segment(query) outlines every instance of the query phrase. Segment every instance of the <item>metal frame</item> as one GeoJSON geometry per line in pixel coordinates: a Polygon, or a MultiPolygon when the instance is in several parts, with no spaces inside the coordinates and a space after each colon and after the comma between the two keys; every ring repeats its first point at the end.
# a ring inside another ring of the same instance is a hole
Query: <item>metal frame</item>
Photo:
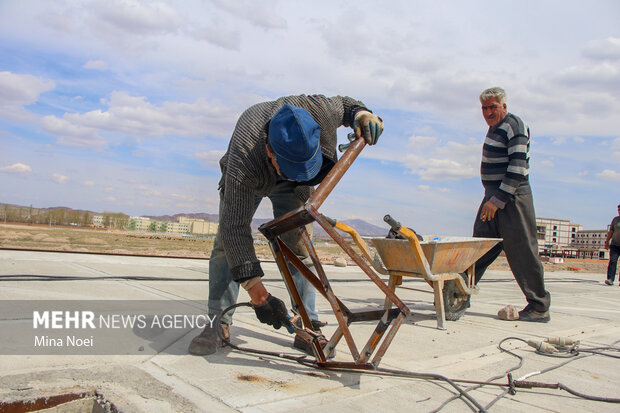
{"type": "Polygon", "coordinates": [[[319,208],[366,145],[365,139],[357,139],[351,143],[349,147],[305,204],[301,207],[262,225],[259,229],[268,240],[281,274],[297,306],[305,331],[314,336],[313,347],[317,363],[323,367],[343,367],[359,369],[373,369],[377,367],[406,317],[410,314],[410,310],[395,293],[375,272],[362,256],[355,251],[336,230],[326,217],[319,213],[319,208]],[[305,226],[316,221],[327,233],[379,288],[395,308],[370,311],[352,311],[335,295],[305,226]],[[319,334],[313,330],[311,322],[292,277],[288,264],[297,269],[329,303],[336,318],[338,326],[325,348],[321,348],[318,338],[319,334]],[[292,230],[299,231],[316,271],[316,276],[281,239],[281,235],[292,230]],[[378,321],[378,324],[363,348],[359,349],[354,340],[349,328],[351,323],[361,321],[378,321]],[[328,357],[339,343],[344,337],[352,356],[353,362],[330,361],[328,357]]]}

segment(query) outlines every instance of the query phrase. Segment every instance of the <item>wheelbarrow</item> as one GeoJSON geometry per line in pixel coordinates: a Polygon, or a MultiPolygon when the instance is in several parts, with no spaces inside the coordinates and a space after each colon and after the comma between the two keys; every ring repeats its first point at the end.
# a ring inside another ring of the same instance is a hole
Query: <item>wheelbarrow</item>
{"type": "MultiPolygon", "coordinates": [[[[449,237],[439,237],[432,240],[420,242],[414,232],[402,226],[387,214],[383,220],[406,239],[392,239],[375,237],[367,238],[379,254],[381,262],[375,258],[371,261],[376,270],[389,276],[388,286],[393,291],[399,286],[406,289],[433,293],[438,329],[444,329],[445,319],[455,321],[461,317],[469,306],[471,295],[479,293],[473,282],[475,278],[475,262],[503,239],[495,238],[449,237]],[[402,286],[402,277],[422,278],[432,287],[432,291],[422,290],[402,286]]],[[[386,296],[385,308],[389,309],[392,304],[386,296]]]]}

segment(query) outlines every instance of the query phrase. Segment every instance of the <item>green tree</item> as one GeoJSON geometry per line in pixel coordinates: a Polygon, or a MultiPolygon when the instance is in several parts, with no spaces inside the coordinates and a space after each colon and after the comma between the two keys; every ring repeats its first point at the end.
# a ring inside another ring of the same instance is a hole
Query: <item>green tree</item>
{"type": "Polygon", "coordinates": [[[88,211],[84,211],[80,223],[83,226],[87,226],[91,223],[92,219],[92,218],[89,212],[88,211]]]}

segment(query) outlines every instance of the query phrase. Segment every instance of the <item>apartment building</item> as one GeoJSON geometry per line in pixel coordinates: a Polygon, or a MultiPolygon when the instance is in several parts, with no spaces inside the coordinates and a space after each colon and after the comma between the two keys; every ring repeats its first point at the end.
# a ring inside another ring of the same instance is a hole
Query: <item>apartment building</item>
{"type": "Polygon", "coordinates": [[[605,241],[608,231],[606,230],[585,230],[579,232],[571,245],[578,248],[597,249],[601,249],[605,247],[605,241]]]}
{"type": "Polygon", "coordinates": [[[577,234],[583,229],[582,225],[572,224],[569,220],[565,220],[548,218],[536,218],[537,232],[537,236],[539,243],[548,248],[558,248],[572,246],[573,240],[577,239],[577,234]]]}
{"type": "Polygon", "coordinates": [[[178,219],[179,223],[182,223],[188,225],[190,233],[194,234],[207,235],[214,235],[217,233],[218,225],[220,225],[216,222],[210,222],[203,219],[197,219],[185,217],[179,217],[178,219]]]}
{"type": "Polygon", "coordinates": [[[100,228],[104,226],[103,222],[104,218],[103,215],[95,215],[92,217],[93,225],[96,228],[100,228]]]}
{"type": "MultiPolygon", "coordinates": [[[[194,219],[183,217],[179,217],[178,222],[167,222],[152,220],[149,218],[137,217],[130,217],[127,229],[132,231],[145,232],[152,232],[174,234],[180,234],[215,235],[218,227],[218,223],[206,221],[202,219],[194,219]]],[[[100,226],[103,226],[103,219],[100,219],[100,226]]]]}
{"type": "Polygon", "coordinates": [[[190,229],[189,225],[187,223],[183,223],[177,222],[178,223],[170,222],[162,222],[164,223],[159,223],[162,225],[162,232],[172,233],[173,234],[187,234],[191,232],[190,229]],[[164,228],[165,230],[164,232],[163,230],[164,228]]]}
{"type": "Polygon", "coordinates": [[[151,221],[149,218],[139,217],[130,217],[130,219],[128,229],[143,232],[149,231],[151,227],[151,221]]]}

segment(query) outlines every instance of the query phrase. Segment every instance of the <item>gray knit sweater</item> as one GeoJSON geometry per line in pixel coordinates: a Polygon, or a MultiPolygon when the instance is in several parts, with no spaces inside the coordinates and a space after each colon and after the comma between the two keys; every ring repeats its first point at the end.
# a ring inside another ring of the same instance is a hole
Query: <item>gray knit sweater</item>
{"type": "MultiPolygon", "coordinates": [[[[286,103],[306,109],[321,127],[320,143],[323,156],[333,162],[337,161],[337,128],[341,126],[351,127],[356,113],[365,108],[362,102],[346,97],[339,96],[328,98],[322,95],[300,96],[283,97],[274,101],[260,103],[250,107],[240,116],[230,141],[227,151],[220,161],[222,176],[220,183],[221,199],[219,222],[219,231],[233,279],[239,282],[264,274],[255,253],[250,225],[253,217],[255,197],[265,197],[271,192],[276,182],[277,175],[267,156],[265,147],[268,123],[274,114],[286,103]]],[[[301,185],[295,191],[304,202],[311,194],[311,187],[301,185]]]]}
{"type": "Polygon", "coordinates": [[[486,194],[494,204],[503,209],[507,203],[515,194],[529,192],[529,155],[530,135],[528,126],[516,115],[508,113],[498,125],[489,128],[483,147],[481,167],[481,178],[486,194]]]}

